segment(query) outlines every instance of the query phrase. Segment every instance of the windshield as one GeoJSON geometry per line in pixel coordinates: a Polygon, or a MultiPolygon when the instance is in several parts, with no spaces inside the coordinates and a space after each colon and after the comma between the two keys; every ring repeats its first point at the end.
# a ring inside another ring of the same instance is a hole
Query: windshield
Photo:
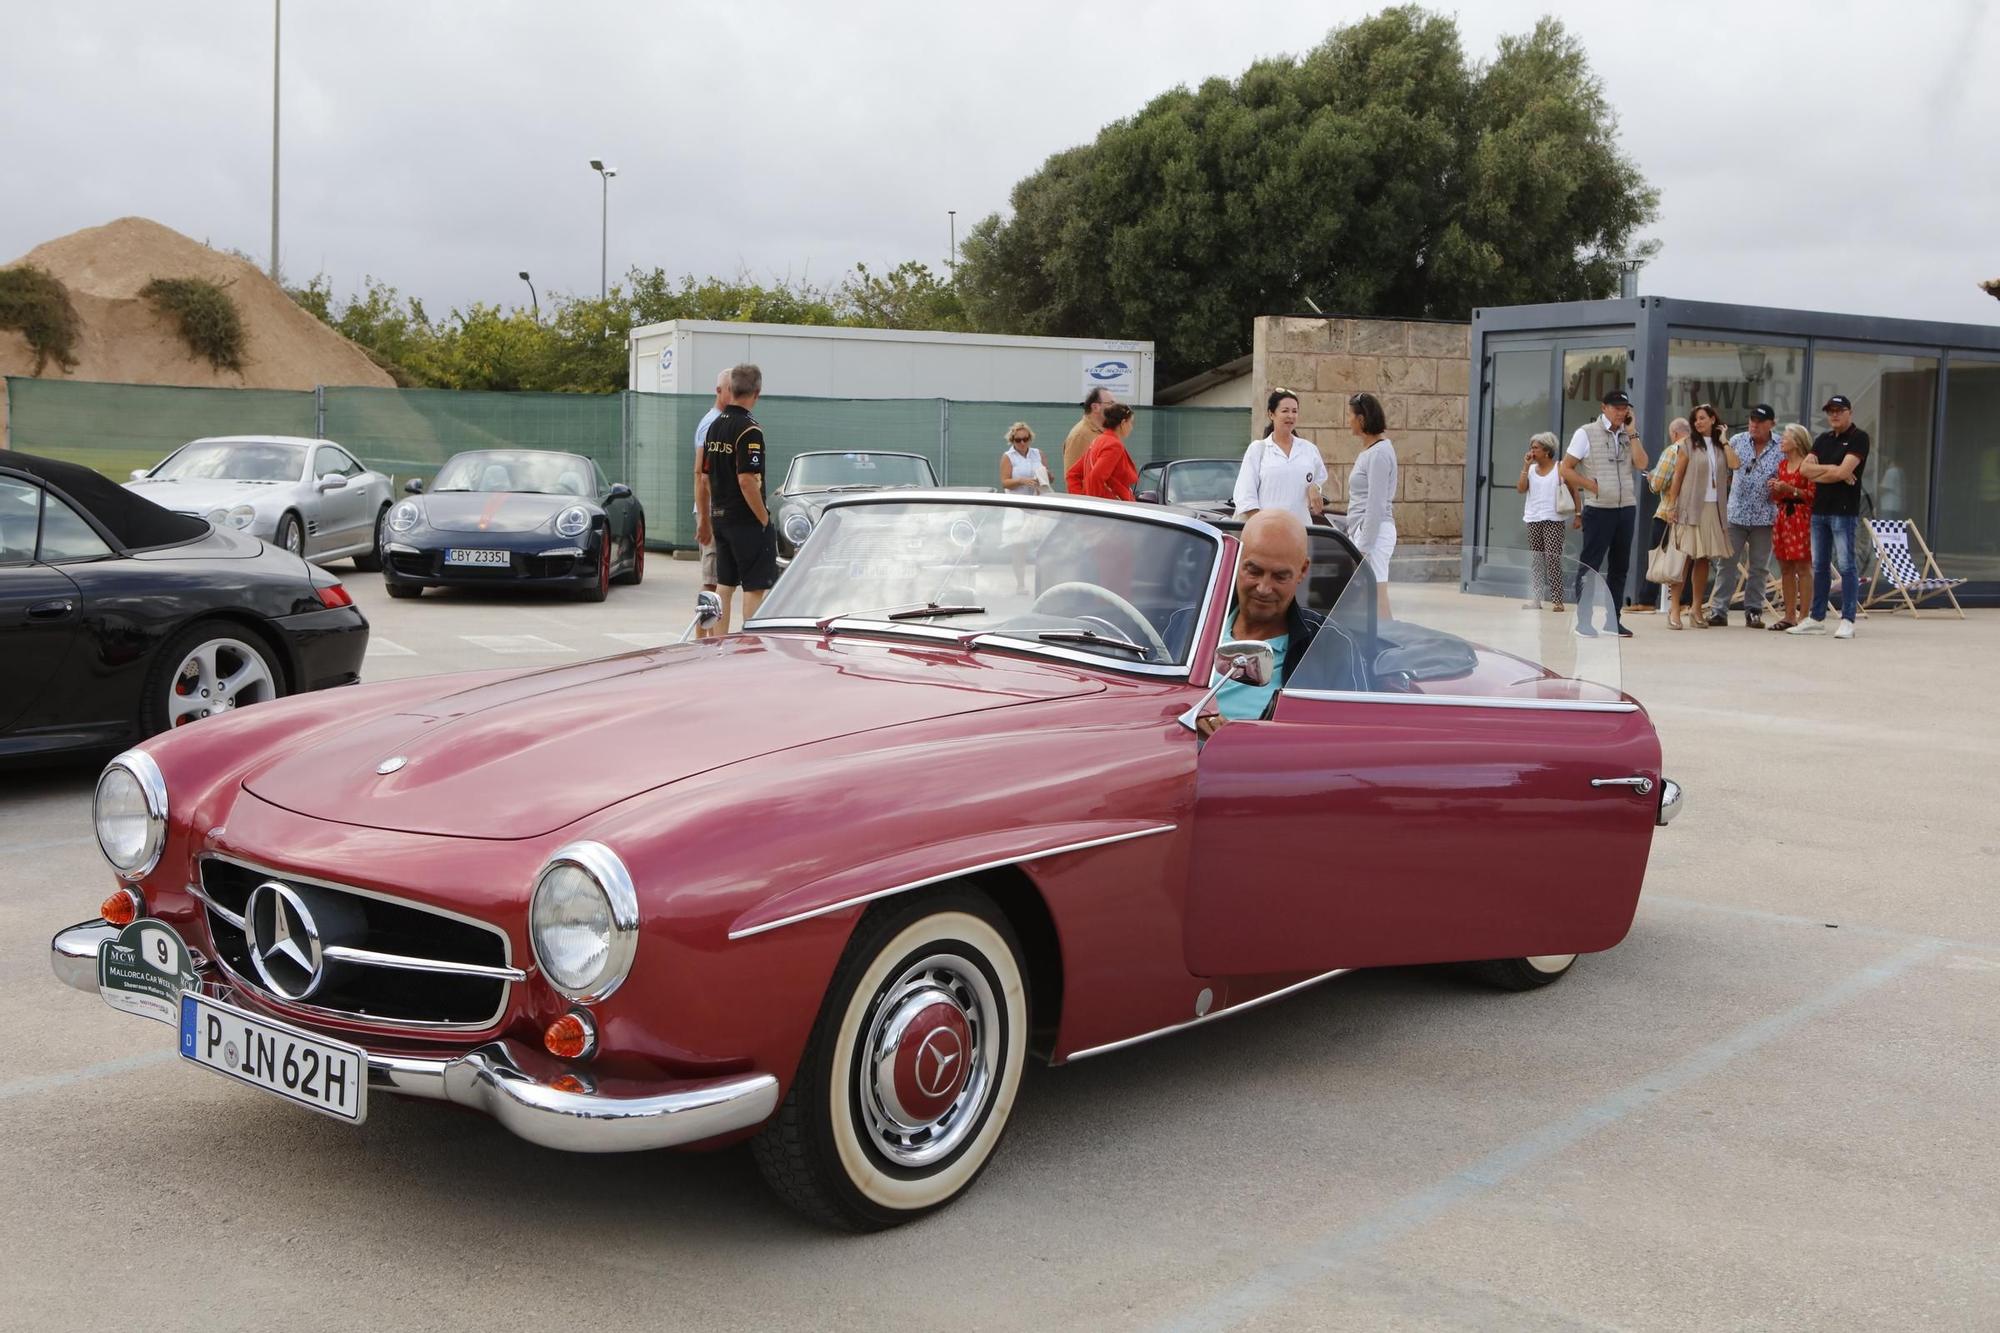
{"type": "Polygon", "coordinates": [[[1226,460],[1192,460],[1175,464],[1166,470],[1166,492],[1162,499],[1169,504],[1208,504],[1231,500],[1239,470],[1239,464],[1226,460]]]}
{"type": "Polygon", "coordinates": [[[282,482],[299,480],[304,469],[304,446],[268,441],[230,441],[226,442],[195,442],[184,447],[154,470],[150,477],[160,480],[224,480],[282,482]]]}
{"type": "Polygon", "coordinates": [[[1461,586],[1462,552],[1456,548],[1429,547],[1392,559],[1387,594],[1389,617],[1378,618],[1377,585],[1364,564],[1349,580],[1308,653],[1284,688],[1512,701],[1621,702],[1620,650],[1617,634],[1600,632],[1611,603],[1601,576],[1565,557],[1549,562],[1531,551],[1480,549],[1480,581],[1470,589],[1461,586]],[[1578,620],[1578,593],[1591,618],[1578,620]]]}
{"type": "Polygon", "coordinates": [[[1218,551],[1218,537],[1197,529],[1062,507],[939,499],[834,505],[763,603],[751,629],[777,622],[820,623],[843,618],[879,626],[935,626],[961,635],[994,634],[1043,650],[1082,653],[1124,665],[1159,667],[1185,664],[1218,551]]]}
{"type": "Polygon", "coordinates": [[[814,453],[795,457],[782,487],[787,493],[842,487],[871,489],[901,487],[936,487],[936,481],[928,461],[918,456],[875,453],[814,453]]]}
{"type": "Polygon", "coordinates": [[[570,454],[523,450],[468,452],[454,456],[440,469],[432,490],[535,493],[590,497],[596,494],[590,460],[570,454]]]}

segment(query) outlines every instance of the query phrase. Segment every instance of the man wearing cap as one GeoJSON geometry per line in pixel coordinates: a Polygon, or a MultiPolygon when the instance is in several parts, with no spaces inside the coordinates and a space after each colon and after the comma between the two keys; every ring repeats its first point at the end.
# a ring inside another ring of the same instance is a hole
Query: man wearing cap
{"type": "Polygon", "coordinates": [[[1860,504],[1860,479],[1870,447],[1869,435],[1853,425],[1852,405],[1848,396],[1835,394],[1822,405],[1831,428],[1815,438],[1811,454],[1799,463],[1805,477],[1817,485],[1811,522],[1812,544],[1812,600],[1808,618],[1786,632],[1795,635],[1825,634],[1832,562],[1837,556],[1842,579],[1842,620],[1833,637],[1852,639],[1860,591],[1855,546],[1860,504]]]}
{"type": "MultiPolygon", "coordinates": [[[[1560,467],[1564,483],[1585,493],[1578,525],[1583,533],[1579,564],[1606,576],[1610,601],[1603,632],[1632,637],[1619,618],[1636,531],[1638,476],[1648,465],[1648,456],[1633,426],[1633,411],[1627,393],[1614,388],[1603,395],[1601,416],[1576,430],[1560,467]]],[[[1592,588],[1587,590],[1581,568],[1578,575],[1576,633],[1588,637],[1598,634],[1591,624],[1592,588]]]]}
{"type": "Polygon", "coordinates": [[[1733,436],[1729,443],[1741,466],[1730,488],[1727,515],[1731,556],[1723,558],[1706,613],[1709,626],[1727,626],[1728,609],[1739,579],[1735,556],[1747,553],[1748,571],[1743,598],[1747,627],[1761,628],[1777,505],[1771,489],[1783,456],[1772,437],[1776,411],[1769,405],[1760,403],[1752,407],[1748,429],[1733,436]]]}

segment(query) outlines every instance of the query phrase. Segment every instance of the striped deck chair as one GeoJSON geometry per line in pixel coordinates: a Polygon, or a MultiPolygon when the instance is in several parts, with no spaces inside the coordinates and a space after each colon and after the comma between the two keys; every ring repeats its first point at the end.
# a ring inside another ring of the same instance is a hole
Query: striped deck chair
{"type": "Polygon", "coordinates": [[[1945,577],[1912,520],[1863,519],[1863,525],[1871,538],[1875,555],[1869,583],[1861,603],[1863,609],[1879,607],[1888,612],[1908,609],[1914,617],[1921,615],[1919,604],[1940,597],[1946,598],[1960,619],[1965,619],[1953,590],[1967,579],[1945,577]]]}

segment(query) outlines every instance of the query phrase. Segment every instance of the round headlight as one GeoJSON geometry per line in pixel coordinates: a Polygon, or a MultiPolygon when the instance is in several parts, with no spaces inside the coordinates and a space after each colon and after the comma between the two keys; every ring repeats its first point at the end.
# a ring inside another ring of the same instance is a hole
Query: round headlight
{"type": "Polygon", "coordinates": [[[167,811],[167,792],[157,765],[145,753],[132,750],[113,759],[98,779],[93,805],[94,830],[102,853],[122,878],[136,881],[151,871],[158,862],[164,845],[167,811]]]}
{"type": "Polygon", "coordinates": [[[585,842],[564,846],[546,864],[537,879],[530,907],[530,942],[538,966],[555,989],[572,1000],[591,1002],[608,997],[626,977],[636,951],[638,922],[636,894],[624,864],[603,844],[585,842]]]}
{"type": "Polygon", "coordinates": [[[555,530],[559,536],[574,538],[585,532],[591,525],[591,516],[588,510],[580,506],[572,506],[562,511],[555,520],[555,530]]]}
{"type": "Polygon", "coordinates": [[[421,507],[415,502],[407,500],[396,505],[389,517],[389,525],[393,531],[406,532],[413,528],[421,521],[422,513],[421,507]]]}
{"type": "Polygon", "coordinates": [[[783,536],[795,547],[803,545],[810,535],[813,528],[812,520],[804,513],[796,511],[786,516],[783,523],[783,536]]]}
{"type": "Polygon", "coordinates": [[[252,524],[255,516],[254,508],[248,504],[240,504],[229,509],[222,520],[225,525],[236,530],[248,530],[252,524]]]}
{"type": "Polygon", "coordinates": [[[205,518],[212,525],[218,527],[224,526],[226,522],[228,511],[220,506],[207,512],[205,518]]]}

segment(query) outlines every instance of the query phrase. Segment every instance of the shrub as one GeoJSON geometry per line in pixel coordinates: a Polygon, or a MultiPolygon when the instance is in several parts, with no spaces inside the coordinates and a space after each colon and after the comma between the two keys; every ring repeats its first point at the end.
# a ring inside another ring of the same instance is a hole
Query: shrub
{"type": "Polygon", "coordinates": [[[139,292],[164,316],[172,317],[193,354],[206,358],[215,368],[239,371],[243,368],[244,330],[236,305],[223,286],[200,278],[153,279],[139,292]]]}
{"type": "Polygon", "coordinates": [[[25,265],[0,270],[0,327],[21,331],[36,355],[35,372],[38,376],[51,356],[66,370],[76,366],[75,347],[81,324],[64,286],[45,270],[25,265]]]}

